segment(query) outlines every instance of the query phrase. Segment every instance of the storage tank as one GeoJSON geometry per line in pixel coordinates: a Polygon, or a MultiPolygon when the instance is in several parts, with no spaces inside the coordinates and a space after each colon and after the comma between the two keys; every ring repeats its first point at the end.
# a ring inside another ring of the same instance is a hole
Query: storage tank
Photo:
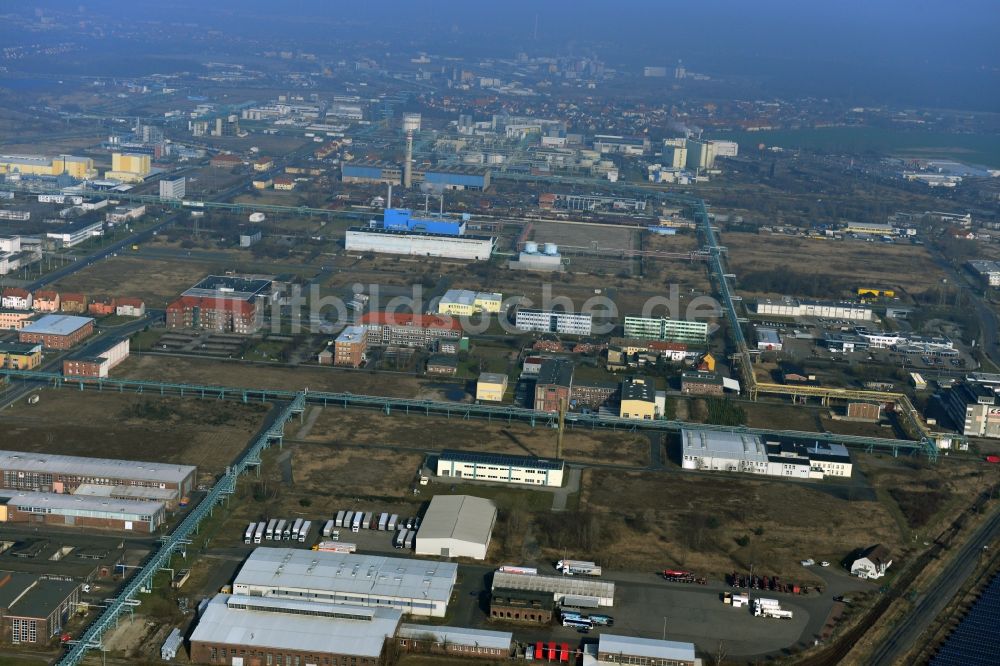
{"type": "Polygon", "coordinates": [[[249,219],[250,223],[260,223],[265,221],[265,214],[260,212],[255,212],[250,214],[249,219]]]}
{"type": "Polygon", "coordinates": [[[404,113],[402,117],[402,128],[404,132],[419,132],[421,129],[421,124],[422,118],[420,113],[404,113]]]}
{"type": "Polygon", "coordinates": [[[536,254],[538,251],[538,243],[531,241],[525,242],[524,252],[531,254],[536,254]]]}
{"type": "Polygon", "coordinates": [[[544,255],[555,256],[559,254],[557,245],[553,243],[544,243],[544,255]]]}

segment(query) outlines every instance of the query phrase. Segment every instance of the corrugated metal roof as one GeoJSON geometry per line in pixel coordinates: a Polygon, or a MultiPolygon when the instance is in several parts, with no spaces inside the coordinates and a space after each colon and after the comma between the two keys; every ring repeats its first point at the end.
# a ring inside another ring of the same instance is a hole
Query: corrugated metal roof
{"type": "Polygon", "coordinates": [[[68,335],[93,322],[93,318],[56,314],[45,315],[21,329],[21,332],[48,335],[68,335]]]}
{"type": "Polygon", "coordinates": [[[302,589],[390,597],[448,602],[457,577],[457,565],[452,563],[417,560],[413,559],[303,550],[284,548],[256,548],[234,579],[234,586],[250,586],[285,589],[302,589]]]}
{"type": "Polygon", "coordinates": [[[512,640],[512,633],[484,630],[472,628],[410,624],[402,624],[399,629],[398,636],[402,638],[408,638],[423,639],[432,635],[435,642],[457,645],[499,649],[510,649],[512,640]]]}
{"type": "Polygon", "coordinates": [[[600,635],[598,652],[605,653],[620,654],[624,656],[642,657],[683,661],[695,661],[695,647],[693,643],[659,640],[607,634],[600,635]]]}
{"type": "Polygon", "coordinates": [[[493,574],[493,589],[508,589],[532,591],[579,596],[597,597],[604,599],[613,599],[615,587],[614,583],[608,581],[588,579],[572,576],[553,576],[531,575],[508,573],[498,571],[493,574]]]}
{"type": "Polygon", "coordinates": [[[496,506],[490,500],[464,495],[436,495],[431,501],[417,534],[417,539],[452,539],[488,545],[496,514],[496,506]]]}
{"type": "Polygon", "coordinates": [[[198,470],[193,466],[72,456],[0,450],[0,469],[72,475],[76,476],[149,481],[179,484],[198,470]]]}
{"type": "Polygon", "coordinates": [[[221,594],[212,599],[191,636],[191,641],[262,648],[283,649],[322,654],[328,653],[377,658],[381,654],[386,637],[395,634],[402,612],[389,608],[367,609],[304,601],[291,601],[236,595],[221,594]],[[330,617],[330,612],[335,612],[337,617],[330,617]]]}

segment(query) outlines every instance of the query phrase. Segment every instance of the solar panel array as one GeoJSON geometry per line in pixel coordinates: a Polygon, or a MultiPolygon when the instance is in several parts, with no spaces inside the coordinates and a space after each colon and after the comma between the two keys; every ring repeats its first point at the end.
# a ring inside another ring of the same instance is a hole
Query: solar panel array
{"type": "Polygon", "coordinates": [[[932,666],[992,666],[1000,662],[996,641],[997,630],[1000,625],[1000,574],[997,574],[957,627],[952,632],[937,653],[930,662],[932,666]]]}

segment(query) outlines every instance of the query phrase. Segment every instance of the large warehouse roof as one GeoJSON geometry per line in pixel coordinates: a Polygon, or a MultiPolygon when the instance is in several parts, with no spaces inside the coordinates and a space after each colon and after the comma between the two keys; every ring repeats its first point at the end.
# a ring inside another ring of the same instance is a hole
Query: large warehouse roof
{"type": "Polygon", "coordinates": [[[496,513],[496,507],[491,501],[476,497],[461,495],[436,495],[431,501],[417,534],[417,539],[450,539],[485,544],[489,543],[496,513]]]}
{"type": "Polygon", "coordinates": [[[13,505],[23,511],[36,513],[41,509],[50,509],[57,513],[72,511],[78,512],[82,511],[96,513],[104,517],[108,517],[129,520],[144,516],[154,516],[165,508],[163,502],[145,501],[41,492],[0,490],[0,504],[13,505]]]}
{"type": "Polygon", "coordinates": [[[512,632],[502,632],[473,628],[410,624],[401,624],[398,635],[402,638],[424,639],[426,637],[433,637],[434,642],[457,645],[509,650],[512,640],[512,632]]]}
{"type": "Polygon", "coordinates": [[[695,644],[682,642],[640,638],[635,637],[606,634],[601,634],[599,641],[599,652],[624,655],[630,657],[641,657],[646,658],[693,662],[695,658],[695,644]]]}
{"type": "Polygon", "coordinates": [[[256,548],[235,578],[233,586],[246,586],[329,591],[407,599],[427,599],[448,603],[457,575],[457,564],[400,558],[302,550],[286,548],[256,548]]]}
{"type": "Polygon", "coordinates": [[[492,585],[493,589],[509,589],[579,596],[605,598],[614,598],[615,583],[600,580],[588,579],[572,576],[552,576],[532,575],[501,572],[494,572],[492,585]]]}
{"type": "Polygon", "coordinates": [[[21,329],[22,333],[30,333],[46,335],[69,335],[95,320],[91,318],[76,316],[56,314],[49,314],[41,317],[34,322],[21,329]]]}
{"type": "Polygon", "coordinates": [[[61,474],[85,477],[136,480],[179,484],[196,471],[194,466],[119,460],[0,450],[0,470],[12,470],[53,474],[61,474]]]}
{"type": "Polygon", "coordinates": [[[399,610],[388,608],[362,608],[304,601],[220,594],[212,599],[191,636],[191,642],[237,645],[258,648],[283,649],[322,654],[331,653],[378,658],[381,654],[386,637],[394,634],[401,617],[399,610]]]}
{"type": "Polygon", "coordinates": [[[760,438],[752,434],[727,431],[709,431],[685,429],[682,432],[683,454],[687,455],[710,456],[717,457],[766,460],[766,449],[760,438]]]}

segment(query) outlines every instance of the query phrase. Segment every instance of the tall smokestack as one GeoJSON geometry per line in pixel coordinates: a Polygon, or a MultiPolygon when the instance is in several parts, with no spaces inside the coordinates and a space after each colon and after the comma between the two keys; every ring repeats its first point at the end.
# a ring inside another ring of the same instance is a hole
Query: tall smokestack
{"type": "Polygon", "coordinates": [[[403,182],[403,186],[408,189],[412,186],[412,159],[413,135],[412,131],[407,131],[406,136],[406,153],[404,165],[403,182]]]}

